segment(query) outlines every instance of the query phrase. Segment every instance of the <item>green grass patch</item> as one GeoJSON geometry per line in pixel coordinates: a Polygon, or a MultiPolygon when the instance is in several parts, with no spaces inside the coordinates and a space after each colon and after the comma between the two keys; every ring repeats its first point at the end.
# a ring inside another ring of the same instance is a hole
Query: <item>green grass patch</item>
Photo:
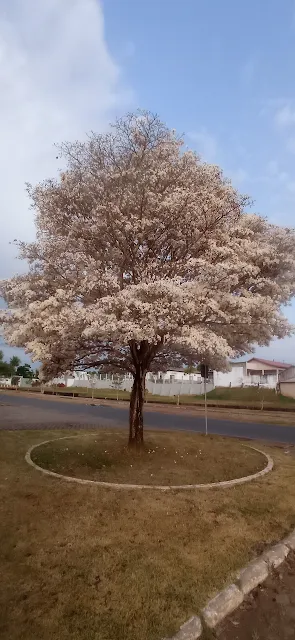
{"type": "Polygon", "coordinates": [[[295,399],[290,398],[277,393],[274,389],[269,389],[258,387],[217,387],[207,394],[208,400],[217,400],[249,403],[259,403],[263,402],[268,405],[269,404],[277,406],[292,405],[295,407],[295,399]]]}

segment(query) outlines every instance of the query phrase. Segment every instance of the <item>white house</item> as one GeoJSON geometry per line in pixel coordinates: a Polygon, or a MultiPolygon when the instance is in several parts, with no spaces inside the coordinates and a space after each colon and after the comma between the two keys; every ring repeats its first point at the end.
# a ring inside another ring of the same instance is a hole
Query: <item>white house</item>
{"type": "MultiPolygon", "coordinates": [[[[190,374],[186,373],[182,370],[169,370],[166,372],[148,373],[146,379],[146,388],[151,394],[170,395],[186,394],[199,395],[204,393],[204,387],[200,373],[194,373],[190,374]]],[[[116,374],[108,373],[98,373],[93,376],[90,373],[75,371],[53,380],[49,383],[55,385],[61,384],[70,387],[91,387],[103,389],[112,388],[116,387],[116,374]]],[[[126,372],[120,383],[120,389],[130,391],[133,383],[133,378],[132,374],[126,372]]],[[[207,391],[213,389],[213,381],[207,383],[207,391]]]]}
{"type": "Polygon", "coordinates": [[[68,387],[75,386],[81,386],[81,382],[83,383],[82,386],[85,386],[85,382],[88,382],[90,386],[90,378],[89,374],[85,371],[73,371],[75,372],[68,373],[63,376],[58,377],[53,379],[50,383],[55,385],[59,384],[63,384],[68,387]]]}
{"type": "Polygon", "coordinates": [[[13,382],[13,386],[24,387],[29,387],[31,386],[33,382],[38,382],[38,379],[34,378],[25,378],[21,376],[15,376],[8,378],[0,377],[0,387],[8,387],[12,385],[12,380],[13,382]]]}
{"type": "MultiPolygon", "coordinates": [[[[193,373],[188,374],[181,370],[168,370],[167,372],[149,373],[148,372],[146,380],[152,382],[200,382],[202,381],[200,373],[193,373]]],[[[63,376],[53,379],[50,384],[65,384],[66,387],[91,385],[92,379],[91,373],[84,371],[73,371],[75,372],[68,373],[63,376]]],[[[101,382],[109,382],[109,387],[114,380],[114,374],[110,373],[96,373],[93,379],[94,384],[97,388],[101,382]]],[[[132,373],[126,372],[124,376],[124,381],[132,381],[132,373]]]]}
{"type": "Polygon", "coordinates": [[[0,387],[7,387],[11,386],[11,378],[0,377],[0,387]]]}
{"type": "Polygon", "coordinates": [[[216,371],[213,372],[213,377],[214,387],[238,387],[243,386],[244,382],[245,374],[245,362],[241,362],[239,363],[230,363],[230,370],[226,372],[216,371]]]}
{"type": "MultiPolygon", "coordinates": [[[[209,383],[208,390],[217,387],[228,387],[259,386],[275,389],[278,385],[280,373],[289,369],[292,365],[283,362],[271,361],[253,357],[247,361],[237,362],[231,362],[229,372],[214,371],[209,383]]],[[[198,395],[204,392],[202,380],[200,373],[186,373],[182,370],[175,370],[171,369],[166,372],[148,373],[146,379],[146,387],[152,393],[161,393],[172,394],[185,393],[198,395]]],[[[84,387],[109,388],[115,386],[115,376],[110,373],[97,373],[93,379],[91,374],[84,371],[75,371],[52,381],[53,384],[63,383],[68,387],[79,386],[84,387]]],[[[127,372],[121,382],[121,389],[131,390],[132,385],[132,374],[127,372]]]]}
{"type": "Polygon", "coordinates": [[[295,399],[295,366],[292,366],[284,370],[279,373],[279,386],[281,394],[295,399]]]}
{"type": "Polygon", "coordinates": [[[215,387],[223,387],[258,386],[275,389],[278,385],[280,373],[289,369],[292,365],[287,363],[253,357],[247,361],[230,363],[231,369],[227,372],[218,372],[214,371],[213,378],[215,387]]]}

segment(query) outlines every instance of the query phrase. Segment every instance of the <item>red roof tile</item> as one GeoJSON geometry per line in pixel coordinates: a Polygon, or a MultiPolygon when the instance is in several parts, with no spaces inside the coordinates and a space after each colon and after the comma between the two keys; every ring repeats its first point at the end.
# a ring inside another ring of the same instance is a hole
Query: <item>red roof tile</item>
{"type": "Polygon", "coordinates": [[[295,366],[294,365],[283,362],[281,362],[273,360],[267,360],[255,357],[254,357],[247,361],[249,363],[253,361],[257,361],[262,364],[269,366],[273,366],[274,367],[283,369],[287,369],[293,366],[295,366]]]}

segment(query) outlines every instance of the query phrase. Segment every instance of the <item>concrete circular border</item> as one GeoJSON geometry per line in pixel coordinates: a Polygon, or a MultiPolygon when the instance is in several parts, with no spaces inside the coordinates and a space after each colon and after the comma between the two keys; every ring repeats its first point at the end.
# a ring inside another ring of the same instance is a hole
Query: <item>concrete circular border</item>
{"type": "Polygon", "coordinates": [[[265,468],[258,472],[248,476],[226,481],[203,484],[177,485],[168,485],[170,486],[156,485],[126,484],[115,483],[77,478],[61,474],[42,468],[33,461],[30,454],[37,448],[43,445],[59,440],[81,437],[79,434],[74,436],[65,436],[44,441],[40,443],[31,446],[25,456],[26,462],[34,468],[46,475],[72,482],[80,484],[95,485],[116,489],[155,489],[164,491],[173,490],[201,489],[218,488],[225,488],[252,481],[261,477],[270,472],[273,468],[274,464],[272,459],[267,453],[249,445],[242,445],[261,453],[267,460],[267,464],[265,468]]]}

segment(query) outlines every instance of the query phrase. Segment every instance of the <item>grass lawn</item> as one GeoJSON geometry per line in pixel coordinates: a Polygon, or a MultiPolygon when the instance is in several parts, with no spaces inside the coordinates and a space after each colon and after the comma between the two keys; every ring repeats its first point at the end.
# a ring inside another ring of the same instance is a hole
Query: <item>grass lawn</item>
{"type": "MultiPolygon", "coordinates": [[[[118,491],[97,486],[82,486],[45,476],[25,463],[24,456],[28,447],[49,437],[47,431],[1,431],[0,436],[0,540],[1,555],[0,637],[7,640],[155,640],[172,635],[189,616],[196,614],[209,598],[226,583],[237,569],[262,550],[266,544],[279,539],[295,525],[295,470],[293,450],[260,445],[274,457],[275,470],[261,480],[224,490],[203,490],[160,492],[152,490],[140,491],[118,491]]],[[[49,433],[52,438],[66,435],[65,429],[49,433]]],[[[80,432],[71,430],[69,436],[80,432]]],[[[229,466],[231,441],[229,439],[229,466]]]]}
{"type": "Polygon", "coordinates": [[[86,436],[82,434],[77,438],[57,440],[46,444],[34,450],[31,457],[35,463],[44,468],[66,475],[100,481],[137,484],[158,485],[170,485],[208,483],[247,476],[263,469],[267,463],[265,457],[258,452],[244,446],[237,440],[199,434],[157,432],[148,434],[143,451],[130,450],[126,445],[126,430],[117,431],[103,430],[86,436]]]}
{"type": "Polygon", "coordinates": [[[229,402],[257,403],[263,402],[265,406],[277,406],[281,407],[288,406],[295,406],[295,399],[275,393],[277,392],[273,389],[269,389],[260,387],[217,387],[211,391],[207,395],[209,402],[216,400],[226,402],[231,401],[229,402]]]}

